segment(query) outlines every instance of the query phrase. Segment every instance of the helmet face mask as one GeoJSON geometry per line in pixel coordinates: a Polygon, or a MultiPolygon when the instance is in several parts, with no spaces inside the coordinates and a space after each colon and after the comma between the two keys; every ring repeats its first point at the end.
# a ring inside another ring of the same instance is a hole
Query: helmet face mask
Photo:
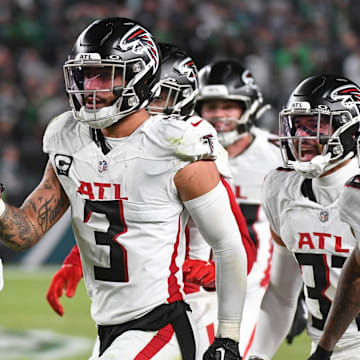
{"type": "Polygon", "coordinates": [[[238,61],[219,61],[202,68],[199,73],[200,90],[197,107],[197,111],[206,119],[212,121],[202,114],[203,106],[211,101],[219,100],[237,102],[241,107],[242,111],[238,118],[229,117],[228,119],[223,118],[222,120],[235,121],[238,125],[233,134],[226,134],[226,130],[218,130],[219,138],[228,139],[222,145],[226,146],[230,145],[249,131],[256,121],[256,114],[263,102],[262,96],[258,86],[250,71],[242,66],[238,61]],[[224,136],[220,135],[224,132],[224,136]]]}
{"type": "Polygon", "coordinates": [[[356,140],[359,133],[360,89],[348,79],[331,75],[324,75],[310,77],[299,84],[290,97],[287,106],[279,113],[279,135],[280,145],[284,166],[300,171],[305,177],[315,177],[320,176],[344,161],[353,157],[356,152],[356,140]],[[350,92],[354,95],[352,99],[350,92]]]}
{"type": "Polygon", "coordinates": [[[150,33],[140,25],[128,19],[120,18],[109,18],[92,23],[78,38],[68,61],[64,65],[65,86],[75,119],[85,123],[94,128],[104,128],[110,126],[130,114],[147,105],[152,93],[152,89],[158,80],[159,72],[159,50],[150,33]],[[112,101],[105,106],[104,97],[109,97],[112,93],[112,101]]]}
{"type": "Polygon", "coordinates": [[[148,107],[149,113],[154,115],[160,113],[179,115],[191,115],[195,107],[198,93],[198,75],[196,66],[191,58],[184,52],[173,45],[160,43],[160,48],[162,57],[160,75],[160,80],[153,89],[153,92],[158,95],[154,97],[148,107]]]}
{"type": "Polygon", "coordinates": [[[315,110],[300,112],[299,111],[295,113],[288,110],[283,110],[280,114],[280,142],[286,142],[287,148],[290,149],[292,157],[298,161],[310,161],[315,155],[323,155],[327,153],[329,145],[327,145],[332,134],[332,114],[315,110]]]}

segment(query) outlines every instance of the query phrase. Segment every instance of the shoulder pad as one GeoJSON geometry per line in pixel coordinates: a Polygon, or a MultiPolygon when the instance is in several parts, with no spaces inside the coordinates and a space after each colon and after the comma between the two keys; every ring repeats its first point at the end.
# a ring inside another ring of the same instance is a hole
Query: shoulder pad
{"type": "Polygon", "coordinates": [[[68,111],[58,116],[51,120],[46,129],[43,138],[43,150],[46,154],[56,150],[66,151],[65,148],[70,148],[74,151],[79,149],[84,146],[80,139],[80,134],[86,132],[88,141],[92,141],[88,130],[88,126],[82,124],[73,118],[72,112],[68,111]]]}
{"type": "Polygon", "coordinates": [[[190,117],[186,122],[186,126],[182,141],[178,145],[176,152],[176,156],[181,159],[186,161],[209,160],[214,160],[217,158],[219,150],[219,144],[216,131],[207,121],[197,117],[190,117]]]}

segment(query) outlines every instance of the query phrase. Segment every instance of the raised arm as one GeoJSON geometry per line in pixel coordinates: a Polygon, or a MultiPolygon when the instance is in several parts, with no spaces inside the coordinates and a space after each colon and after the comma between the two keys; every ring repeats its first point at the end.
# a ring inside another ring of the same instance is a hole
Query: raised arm
{"type": "Polygon", "coordinates": [[[199,161],[188,165],[178,172],[174,179],[180,197],[202,235],[213,249],[216,266],[216,285],[219,308],[218,313],[219,324],[215,341],[204,355],[204,359],[213,359],[217,352],[225,353],[224,359],[240,359],[238,348],[238,342],[240,334],[240,325],[246,291],[247,263],[246,253],[242,241],[240,231],[233,213],[225,187],[220,180],[220,176],[213,161],[199,161]]]}
{"type": "Polygon", "coordinates": [[[0,238],[6,245],[15,250],[20,251],[30,248],[36,244],[39,240],[60,218],[65,212],[69,205],[68,199],[58,179],[50,162],[48,162],[41,182],[27,198],[19,209],[15,207],[7,204],[3,213],[0,217],[0,238]]]}

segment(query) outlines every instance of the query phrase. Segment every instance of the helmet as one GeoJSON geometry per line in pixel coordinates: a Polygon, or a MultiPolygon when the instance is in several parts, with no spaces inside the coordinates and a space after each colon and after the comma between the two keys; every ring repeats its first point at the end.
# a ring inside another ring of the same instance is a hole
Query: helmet
{"type": "Polygon", "coordinates": [[[161,61],[160,80],[153,90],[157,93],[158,99],[162,100],[162,105],[158,104],[156,97],[153,102],[148,106],[148,111],[152,114],[163,113],[181,115],[191,115],[195,107],[198,93],[198,72],[195,63],[186,53],[175,46],[161,42],[159,45],[161,53],[161,61]]]}
{"type": "MultiPolygon", "coordinates": [[[[239,119],[223,119],[221,120],[236,121],[238,127],[228,136],[233,139],[229,139],[230,143],[236,141],[241,133],[248,132],[258,116],[257,113],[263,101],[263,97],[255,80],[250,71],[241,65],[238,61],[229,60],[215,62],[205,66],[199,71],[199,95],[197,105],[197,111],[201,114],[201,107],[204,101],[214,99],[234,100],[239,102],[242,108],[243,113],[239,119]]],[[[221,131],[218,138],[221,140],[221,131]]],[[[223,144],[226,146],[230,144],[223,144]]]]}
{"type": "Polygon", "coordinates": [[[357,150],[356,141],[359,133],[360,97],[360,89],[355,83],[344,77],[333,75],[320,75],[307,78],[300,83],[291,94],[286,106],[279,114],[279,137],[284,166],[293,168],[309,178],[318,177],[345,160],[353,157],[357,150]],[[321,154],[314,157],[308,155],[309,143],[316,143],[321,154]]]}
{"type": "Polygon", "coordinates": [[[157,83],[159,76],[159,66],[160,58],[158,45],[151,34],[140,24],[130,19],[115,17],[95,21],[86,28],[79,36],[74,45],[71,53],[64,65],[65,84],[74,116],[78,120],[85,123],[94,128],[105,128],[143,107],[147,105],[151,95],[152,87],[157,83]],[[96,109],[96,97],[102,92],[112,92],[115,98],[111,105],[96,109]],[[103,88],[98,88],[87,89],[85,80],[89,73],[92,79],[104,77],[107,81],[103,88]]]}

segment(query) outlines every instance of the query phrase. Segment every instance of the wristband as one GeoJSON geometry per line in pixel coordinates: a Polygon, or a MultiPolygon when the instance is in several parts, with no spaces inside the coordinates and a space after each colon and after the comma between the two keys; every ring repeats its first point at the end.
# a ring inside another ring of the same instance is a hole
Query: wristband
{"type": "Polygon", "coordinates": [[[240,333],[240,323],[238,322],[232,322],[220,320],[218,326],[217,337],[222,338],[229,338],[237,342],[239,341],[240,333]]]}
{"type": "Polygon", "coordinates": [[[318,359],[330,359],[331,356],[333,352],[334,351],[330,351],[326,350],[319,345],[318,345],[314,354],[318,359]]]}

